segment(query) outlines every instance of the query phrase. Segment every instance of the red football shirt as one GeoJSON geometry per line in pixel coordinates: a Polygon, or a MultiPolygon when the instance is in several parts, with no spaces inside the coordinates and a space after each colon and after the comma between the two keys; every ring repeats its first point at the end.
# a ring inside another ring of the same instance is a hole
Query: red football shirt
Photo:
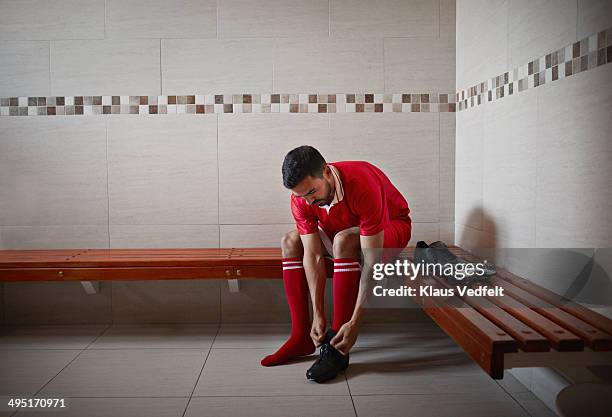
{"type": "Polygon", "coordinates": [[[406,200],[383,172],[375,166],[365,161],[344,161],[329,163],[336,178],[336,188],[337,194],[329,209],[310,204],[303,198],[291,194],[291,209],[300,235],[318,233],[319,225],[331,239],[340,231],[351,227],[360,226],[360,235],[367,236],[374,235],[385,229],[391,220],[398,219],[410,221],[408,204],[406,200]]]}

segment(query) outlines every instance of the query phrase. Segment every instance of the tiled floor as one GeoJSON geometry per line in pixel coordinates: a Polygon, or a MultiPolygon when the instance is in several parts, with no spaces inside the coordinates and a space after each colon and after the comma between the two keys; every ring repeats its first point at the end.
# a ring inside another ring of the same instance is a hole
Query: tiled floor
{"type": "MultiPolygon", "coordinates": [[[[316,384],[305,379],[305,372],[316,356],[269,369],[260,366],[259,360],[282,343],[289,329],[287,325],[156,325],[58,326],[7,328],[0,333],[0,398],[11,395],[66,399],[70,407],[47,415],[58,416],[168,417],[223,416],[291,416],[454,416],[554,416],[541,402],[509,375],[500,383],[490,379],[443,333],[433,323],[418,322],[390,325],[367,325],[351,354],[351,365],[345,374],[326,384],[316,384]]],[[[39,416],[48,414],[22,411],[15,414],[0,411],[0,416],[39,416]]]]}

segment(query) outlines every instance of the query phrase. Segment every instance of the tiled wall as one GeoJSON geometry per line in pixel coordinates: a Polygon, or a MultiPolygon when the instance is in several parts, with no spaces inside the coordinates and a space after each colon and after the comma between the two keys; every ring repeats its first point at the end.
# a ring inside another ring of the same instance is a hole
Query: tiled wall
{"type": "MultiPolygon", "coordinates": [[[[367,159],[382,167],[408,198],[414,219],[414,239],[454,241],[454,175],[455,11],[454,0],[359,1],[337,0],[254,0],[183,1],[180,8],[168,1],[63,0],[59,1],[0,2],[0,212],[0,248],[277,246],[282,233],[292,228],[287,192],[282,186],[279,167],[286,151],[305,142],[319,147],[328,160],[367,159]]],[[[244,282],[240,294],[230,294],[224,281],[102,283],[100,295],[85,296],[78,283],[9,283],[3,287],[7,323],[148,322],[284,321],[288,316],[280,281],[244,282]]]]}
{"type": "Polygon", "coordinates": [[[612,183],[611,156],[612,65],[593,63],[589,58],[584,70],[551,82],[545,65],[548,54],[563,50],[566,61],[587,51],[607,50],[607,30],[612,27],[612,4],[608,1],[573,1],[560,2],[476,1],[457,1],[457,91],[465,90],[485,80],[524,65],[527,72],[543,58],[546,83],[538,85],[532,82],[527,90],[479,105],[468,106],[457,113],[456,186],[456,234],[458,243],[470,246],[527,247],[609,247],[611,242],[612,183]]]}
{"type": "MultiPolygon", "coordinates": [[[[459,245],[497,257],[497,262],[518,273],[560,293],[565,293],[588,257],[579,257],[577,251],[563,248],[612,247],[612,117],[612,66],[608,57],[609,43],[607,39],[612,25],[612,3],[608,0],[557,0],[553,1],[485,0],[457,0],[457,88],[459,99],[456,123],[456,172],[455,195],[456,241],[459,245]],[[540,248],[513,258],[508,254],[517,253],[503,248],[540,248]],[[553,55],[557,60],[557,73],[553,76],[553,55]],[[508,87],[514,83],[511,95],[508,87]],[[488,89],[492,90],[489,102],[488,89]]],[[[556,393],[547,375],[538,368],[520,368],[511,372],[553,410],[556,393]]],[[[603,282],[598,281],[599,289],[606,288],[603,282]]]]}

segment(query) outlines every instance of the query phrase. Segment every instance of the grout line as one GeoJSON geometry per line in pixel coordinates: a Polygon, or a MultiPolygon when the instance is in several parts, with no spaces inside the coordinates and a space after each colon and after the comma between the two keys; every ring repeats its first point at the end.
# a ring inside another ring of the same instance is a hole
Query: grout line
{"type": "Polygon", "coordinates": [[[219,37],[219,25],[220,15],[220,11],[219,2],[222,0],[216,0],[215,4],[216,6],[216,32],[215,37],[218,41],[219,37]]]}
{"type": "Polygon", "coordinates": [[[438,226],[439,224],[438,231],[438,240],[441,240],[440,231],[440,225],[442,216],[441,215],[441,174],[442,176],[441,169],[441,118],[438,112],[438,178],[438,226]]]}
{"type": "Polygon", "coordinates": [[[578,30],[579,14],[580,12],[579,7],[579,3],[577,0],[576,5],[576,12],[577,10],[576,19],[576,31],[575,42],[579,41],[578,34],[578,30]]]}
{"type": "Polygon", "coordinates": [[[110,223],[110,196],[109,173],[108,149],[108,116],[105,120],[105,130],[106,152],[106,168],[107,190],[107,227],[108,247],[110,250],[111,246],[110,223]]]}
{"type": "MultiPolygon", "coordinates": [[[[67,364],[54,376],[48,381],[31,396],[31,398],[34,398],[62,372],[75,361],[81,355],[94,343],[113,325],[109,323],[106,328],[102,330],[102,332],[96,337],[84,348],[67,364]]],[[[72,350],[71,348],[66,350],[72,350]]]]}
{"type": "Polygon", "coordinates": [[[50,95],[52,92],[52,87],[51,82],[52,84],[51,71],[51,41],[48,41],[48,67],[49,65],[48,71],[49,69],[48,76],[49,87],[48,89],[50,95]]]}
{"type": "Polygon", "coordinates": [[[163,96],[164,96],[163,91],[163,79],[162,60],[162,38],[160,38],[159,43],[159,61],[160,73],[159,71],[160,77],[160,95],[163,96]]]}
{"type": "Polygon", "coordinates": [[[347,385],[348,393],[349,391],[349,396],[351,400],[352,406],[353,404],[353,409],[356,417],[358,416],[357,413],[356,408],[353,397],[351,393],[350,388],[346,374],[346,369],[344,372],[344,377],[347,385]]]}
{"type": "Polygon", "coordinates": [[[328,39],[331,39],[331,0],[328,0],[328,39]]]}
{"type": "Polygon", "coordinates": [[[218,245],[220,248],[220,224],[221,226],[220,219],[220,179],[219,156],[219,115],[217,112],[216,117],[216,154],[217,176],[217,215],[218,237],[218,245]]]}
{"type": "Polygon", "coordinates": [[[206,363],[211,352],[214,344],[219,333],[221,327],[221,323],[220,320],[217,327],[217,331],[210,346],[210,347],[203,364],[197,379],[192,390],[184,410],[182,414],[182,417],[184,417],[194,393],[202,374],[206,363]]]}

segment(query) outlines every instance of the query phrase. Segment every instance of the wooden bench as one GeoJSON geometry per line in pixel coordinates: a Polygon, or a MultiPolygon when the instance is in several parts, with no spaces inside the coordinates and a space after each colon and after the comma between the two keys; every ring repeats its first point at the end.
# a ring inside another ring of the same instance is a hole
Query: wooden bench
{"type": "MultiPolygon", "coordinates": [[[[506,294],[502,297],[416,297],[415,301],[487,374],[496,379],[503,378],[504,369],[519,367],[612,365],[612,320],[502,269],[497,272],[490,283],[503,287],[506,294]]],[[[89,283],[107,280],[212,279],[230,279],[236,284],[238,279],[282,278],[281,253],[278,248],[234,248],[196,249],[128,249],[16,250],[0,251],[0,281],[78,281],[89,283]]],[[[437,277],[423,277],[424,282],[437,288],[449,288],[449,283],[437,277]]],[[[450,247],[453,253],[469,261],[479,260],[458,247],[450,247]]],[[[413,248],[408,248],[401,255],[412,260],[413,248]]],[[[332,261],[327,259],[327,271],[333,271],[332,261]]],[[[407,280],[406,285],[417,285],[416,281],[407,280]]]]}

